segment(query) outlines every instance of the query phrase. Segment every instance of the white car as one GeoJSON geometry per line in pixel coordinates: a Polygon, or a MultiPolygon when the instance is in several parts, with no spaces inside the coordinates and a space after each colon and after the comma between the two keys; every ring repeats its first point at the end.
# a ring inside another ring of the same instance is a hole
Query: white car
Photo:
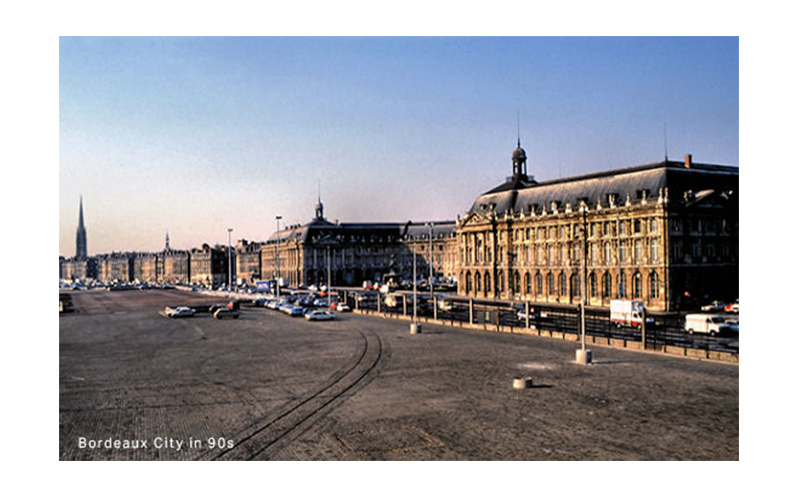
{"type": "Polygon", "coordinates": [[[339,312],[347,312],[351,310],[347,304],[343,303],[338,303],[336,306],[336,311],[339,312]]]}
{"type": "Polygon", "coordinates": [[[196,310],[192,308],[184,306],[181,306],[176,308],[166,308],[166,316],[170,318],[190,317],[195,316],[196,310]]]}
{"type": "Polygon", "coordinates": [[[310,321],[321,320],[334,320],[336,317],[334,313],[330,311],[322,309],[324,310],[316,310],[309,312],[305,314],[305,318],[310,321]]]}

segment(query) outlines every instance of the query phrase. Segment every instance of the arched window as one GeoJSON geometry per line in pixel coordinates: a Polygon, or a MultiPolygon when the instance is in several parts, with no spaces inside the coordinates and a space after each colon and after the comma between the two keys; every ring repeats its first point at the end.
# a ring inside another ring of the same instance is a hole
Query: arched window
{"type": "Polygon", "coordinates": [[[581,293],[580,288],[580,279],[578,274],[572,274],[570,278],[570,298],[579,298],[581,293]]]}
{"type": "Polygon", "coordinates": [[[636,272],[633,276],[633,280],[632,284],[633,286],[633,298],[637,299],[642,297],[642,277],[640,273],[636,272]]]}
{"type": "Polygon", "coordinates": [[[567,287],[567,281],[565,273],[564,274],[563,272],[559,274],[559,295],[562,296],[567,296],[568,292],[567,287]]]}
{"type": "Polygon", "coordinates": [[[649,275],[649,285],[650,297],[651,299],[660,297],[660,290],[658,274],[654,272],[649,275]]]}
{"type": "Polygon", "coordinates": [[[491,285],[490,276],[488,272],[488,271],[484,273],[484,282],[485,290],[486,294],[492,293],[491,292],[491,285]]]}
{"type": "Polygon", "coordinates": [[[532,291],[532,289],[531,276],[529,272],[526,272],[525,275],[524,279],[525,287],[525,294],[527,295],[531,295],[532,291]]]}
{"type": "Polygon", "coordinates": [[[519,294],[521,290],[520,277],[519,271],[515,271],[514,274],[514,286],[513,290],[511,290],[512,294],[519,294]]]}
{"type": "Polygon", "coordinates": [[[627,298],[627,292],[626,279],[625,272],[623,271],[619,273],[618,282],[618,288],[619,298],[627,298]]]}
{"type": "Polygon", "coordinates": [[[610,274],[607,272],[605,272],[602,277],[602,298],[610,298],[612,294],[612,280],[610,274]]]}
{"type": "Polygon", "coordinates": [[[502,294],[505,290],[505,283],[503,270],[498,273],[497,291],[502,294]]]}
{"type": "Polygon", "coordinates": [[[593,271],[589,276],[589,295],[592,297],[597,297],[598,293],[597,286],[597,279],[596,275],[593,271]]]}
{"type": "Polygon", "coordinates": [[[555,286],[554,277],[552,273],[553,272],[548,272],[547,277],[547,287],[548,295],[555,295],[555,286]]]}
{"type": "Polygon", "coordinates": [[[472,291],[472,280],[471,273],[467,271],[466,276],[466,291],[469,295],[472,291]]]}
{"type": "Polygon", "coordinates": [[[535,276],[535,287],[536,295],[542,295],[543,293],[542,278],[541,274],[538,270],[535,276]]]}
{"type": "Polygon", "coordinates": [[[481,273],[476,271],[475,276],[475,287],[476,293],[482,292],[481,273]]]}

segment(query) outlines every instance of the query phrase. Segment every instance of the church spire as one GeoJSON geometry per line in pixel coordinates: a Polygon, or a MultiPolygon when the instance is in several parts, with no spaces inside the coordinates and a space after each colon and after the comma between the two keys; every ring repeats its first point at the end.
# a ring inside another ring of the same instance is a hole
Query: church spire
{"type": "Polygon", "coordinates": [[[82,199],[82,194],[80,198],[78,227],[76,234],[76,258],[87,258],[87,245],[86,232],[84,224],[84,219],[82,199]]]}

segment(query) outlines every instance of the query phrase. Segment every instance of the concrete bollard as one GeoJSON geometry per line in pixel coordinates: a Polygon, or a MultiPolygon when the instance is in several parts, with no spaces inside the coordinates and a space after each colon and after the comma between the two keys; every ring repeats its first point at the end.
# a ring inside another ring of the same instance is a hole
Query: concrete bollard
{"type": "Polygon", "coordinates": [[[410,333],[411,335],[415,335],[419,333],[421,333],[421,324],[419,323],[411,323],[410,328],[410,333]]]}
{"type": "Polygon", "coordinates": [[[576,363],[584,365],[592,363],[592,350],[577,349],[576,352],[576,363]]]}
{"type": "Polygon", "coordinates": [[[532,377],[516,377],[513,381],[513,389],[519,389],[532,388],[533,386],[532,377]]]}

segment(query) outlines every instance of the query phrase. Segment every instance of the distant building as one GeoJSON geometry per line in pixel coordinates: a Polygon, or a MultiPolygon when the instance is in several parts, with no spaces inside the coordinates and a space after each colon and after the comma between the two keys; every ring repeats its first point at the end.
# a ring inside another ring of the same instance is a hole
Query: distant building
{"type": "Polygon", "coordinates": [[[163,265],[162,279],[164,283],[175,284],[186,284],[190,283],[190,252],[183,250],[166,249],[160,254],[163,258],[163,265]]]}
{"type": "Polygon", "coordinates": [[[651,310],[669,310],[693,306],[707,299],[734,300],[738,295],[738,168],[694,163],[688,154],[684,162],[667,161],[539,183],[527,175],[526,153],[519,145],[512,155],[513,176],[503,184],[479,196],[465,215],[457,220],[458,292],[466,296],[554,303],[578,304],[584,289],[590,305],[608,306],[611,300],[619,298],[643,300],[651,310]]]}
{"type": "Polygon", "coordinates": [[[215,287],[227,283],[227,253],[225,249],[221,247],[211,247],[207,244],[203,244],[200,249],[192,249],[190,256],[190,282],[196,284],[211,287],[215,287]]]}
{"type": "Polygon", "coordinates": [[[252,242],[242,239],[237,244],[235,250],[235,274],[239,283],[246,285],[253,285],[261,279],[261,248],[264,243],[252,242]]]}
{"type": "MultiPolygon", "coordinates": [[[[348,223],[330,222],[324,216],[321,200],[316,207],[314,219],[307,224],[290,226],[275,233],[261,246],[261,279],[274,279],[280,275],[286,286],[310,285],[328,283],[328,270],[332,286],[360,286],[363,281],[382,282],[387,276],[410,279],[412,274],[412,250],[418,253],[418,279],[426,278],[431,249],[427,242],[429,231],[424,223],[348,223]]],[[[433,274],[438,277],[456,275],[453,261],[455,228],[454,221],[432,223],[435,243],[433,247],[433,274]]]]}
{"type": "Polygon", "coordinates": [[[97,262],[97,279],[103,283],[120,282],[133,282],[134,260],[134,253],[125,252],[123,253],[117,253],[105,254],[96,256],[97,262]]]}

